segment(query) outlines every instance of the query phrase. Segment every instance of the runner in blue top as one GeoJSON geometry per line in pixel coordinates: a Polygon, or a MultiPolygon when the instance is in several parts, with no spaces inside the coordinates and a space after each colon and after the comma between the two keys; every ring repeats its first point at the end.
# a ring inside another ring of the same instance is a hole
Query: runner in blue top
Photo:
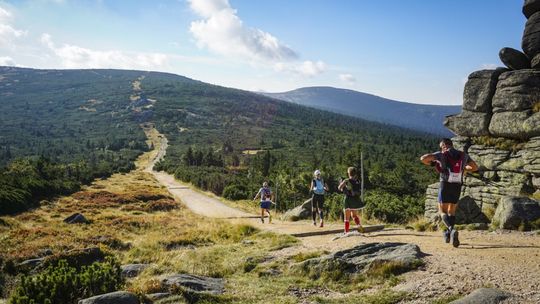
{"type": "Polygon", "coordinates": [[[439,201],[439,210],[441,214],[441,219],[447,228],[444,232],[444,239],[446,243],[452,242],[454,247],[458,247],[460,243],[458,237],[458,232],[454,227],[456,219],[455,215],[457,208],[457,204],[459,200],[464,176],[466,172],[473,172],[478,170],[477,164],[465,153],[454,148],[451,139],[443,138],[439,144],[441,151],[423,155],[420,159],[424,164],[434,166],[440,175],[440,183],[438,199],[439,201]]]}
{"type": "Polygon", "coordinates": [[[323,207],[324,209],[324,196],[326,191],[328,191],[328,186],[321,177],[321,173],[320,170],[315,170],[314,174],[314,178],[311,182],[310,189],[313,193],[312,200],[311,199],[312,211],[313,225],[316,226],[316,221],[317,213],[319,214],[320,222],[320,227],[324,227],[323,207]]]}
{"type": "Polygon", "coordinates": [[[255,200],[260,196],[261,219],[261,222],[264,223],[264,215],[265,211],[268,215],[269,221],[270,224],[272,220],[272,218],[270,212],[270,208],[272,203],[273,194],[271,190],[268,185],[268,182],[264,182],[262,189],[261,187],[253,200],[255,200]]]}

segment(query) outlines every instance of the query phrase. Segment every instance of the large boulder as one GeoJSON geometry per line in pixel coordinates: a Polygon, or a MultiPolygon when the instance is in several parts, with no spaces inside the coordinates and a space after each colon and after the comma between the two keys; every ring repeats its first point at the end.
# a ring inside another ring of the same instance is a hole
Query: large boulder
{"type": "Polygon", "coordinates": [[[484,223],[488,223],[491,221],[487,217],[482,211],[481,208],[474,199],[470,196],[465,196],[460,198],[458,202],[458,207],[456,211],[456,223],[459,224],[484,223]]]}
{"type": "Polygon", "coordinates": [[[460,114],[447,116],[444,122],[445,126],[457,135],[473,137],[481,136],[485,136],[489,135],[489,129],[491,114],[489,113],[474,112],[463,110],[460,114]]]}
{"type": "Polygon", "coordinates": [[[535,13],[540,11],[540,0],[525,0],[522,10],[522,11],[526,18],[528,18],[534,14],[535,13]]]}
{"type": "Polygon", "coordinates": [[[534,137],[529,140],[525,145],[523,150],[519,152],[522,156],[525,165],[523,167],[524,171],[531,173],[537,176],[540,176],[540,137],[534,137]]]}
{"type": "Polygon", "coordinates": [[[139,299],[136,295],[129,292],[123,291],[119,291],[100,295],[85,299],[79,301],[78,304],[138,304],[140,303],[139,299]]]}
{"type": "Polygon", "coordinates": [[[524,52],[529,58],[533,58],[540,53],[540,12],[536,12],[531,15],[528,19],[526,23],[525,28],[522,39],[522,48],[524,52]]]}
{"type": "Polygon", "coordinates": [[[176,275],[169,276],[163,279],[161,283],[162,287],[168,290],[179,287],[189,292],[217,294],[221,294],[224,293],[224,279],[220,278],[214,278],[202,276],[186,274],[174,274],[176,275]]]}
{"type": "Polygon", "coordinates": [[[463,109],[466,110],[476,112],[491,113],[491,100],[495,91],[499,75],[505,70],[503,69],[497,69],[495,70],[484,70],[476,71],[470,74],[464,88],[463,99],[463,109]]]}
{"type": "Polygon", "coordinates": [[[340,272],[345,274],[362,273],[386,263],[391,263],[400,268],[401,272],[409,271],[416,268],[420,265],[423,255],[418,246],[414,244],[398,243],[370,243],[356,246],[352,248],[340,251],[324,256],[317,258],[309,259],[294,266],[301,271],[307,273],[313,277],[319,277],[324,273],[340,272]]]}
{"type": "Polygon", "coordinates": [[[504,112],[511,111],[515,112],[533,109],[532,108],[534,104],[540,101],[540,71],[529,69],[526,70],[510,71],[503,73],[499,76],[499,81],[497,84],[495,93],[493,96],[492,104],[494,112],[504,112]]]}
{"type": "Polygon", "coordinates": [[[529,58],[525,54],[518,50],[506,47],[501,49],[499,53],[499,57],[504,64],[511,70],[530,69],[531,65],[529,58]]]}
{"type": "Polygon", "coordinates": [[[489,132],[494,136],[499,137],[503,137],[515,139],[524,139],[528,138],[529,131],[528,133],[524,127],[523,122],[527,120],[530,116],[530,111],[523,111],[519,112],[506,112],[494,113],[489,124],[489,132]]]}
{"type": "Polygon", "coordinates": [[[518,229],[522,224],[526,224],[540,219],[540,202],[536,200],[526,197],[504,197],[499,203],[494,216],[493,221],[494,223],[498,223],[500,228],[507,229],[518,229]]]}
{"type": "Polygon", "coordinates": [[[282,219],[282,220],[291,221],[296,221],[310,218],[312,214],[311,199],[308,199],[302,204],[290,210],[289,210],[283,214],[282,219]]]}
{"type": "Polygon", "coordinates": [[[493,304],[500,303],[513,296],[512,294],[498,289],[492,288],[481,288],[474,291],[470,294],[460,299],[450,302],[452,304],[493,304]]]}

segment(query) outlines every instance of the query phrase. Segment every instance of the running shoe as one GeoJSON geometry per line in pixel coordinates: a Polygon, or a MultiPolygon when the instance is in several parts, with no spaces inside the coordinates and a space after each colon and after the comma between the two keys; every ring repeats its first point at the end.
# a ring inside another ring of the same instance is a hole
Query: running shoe
{"type": "Polygon", "coordinates": [[[459,242],[458,236],[459,234],[457,230],[453,229],[450,234],[450,238],[453,246],[456,248],[460,245],[460,240],[459,242]]]}
{"type": "Polygon", "coordinates": [[[321,220],[319,227],[321,227],[321,229],[324,225],[324,224],[321,220]]]}
{"type": "Polygon", "coordinates": [[[317,226],[316,222],[314,221],[313,220],[313,225],[316,226],[317,226]]]}
{"type": "Polygon", "coordinates": [[[447,229],[446,228],[443,232],[443,236],[445,243],[450,243],[450,231],[447,229]]]}

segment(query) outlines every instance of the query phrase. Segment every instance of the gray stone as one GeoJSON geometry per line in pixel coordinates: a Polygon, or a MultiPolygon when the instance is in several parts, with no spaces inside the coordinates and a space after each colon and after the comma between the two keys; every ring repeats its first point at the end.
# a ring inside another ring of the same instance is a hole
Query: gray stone
{"type": "Polygon", "coordinates": [[[526,110],[530,110],[536,102],[540,101],[540,71],[529,69],[524,70],[510,71],[501,74],[496,89],[492,102],[493,112],[505,112],[512,111],[516,112],[526,110]]]}
{"type": "Polygon", "coordinates": [[[523,111],[521,112],[506,112],[494,113],[491,119],[489,126],[489,132],[494,136],[499,137],[503,137],[515,139],[526,139],[528,136],[528,132],[524,129],[523,122],[530,117],[529,111],[523,111]]]}
{"type": "Polygon", "coordinates": [[[139,304],[140,302],[138,298],[135,294],[129,292],[123,291],[119,291],[100,295],[85,299],[79,301],[78,304],[139,304]]]}
{"type": "Polygon", "coordinates": [[[494,95],[499,75],[505,70],[501,69],[497,69],[495,70],[486,70],[476,71],[470,74],[464,88],[463,99],[463,109],[475,112],[491,113],[491,100],[494,95]]]}
{"type": "Polygon", "coordinates": [[[540,176],[536,176],[532,178],[532,182],[533,186],[537,189],[540,189],[540,176]]]}
{"type": "Polygon", "coordinates": [[[72,215],[63,220],[65,223],[72,224],[82,223],[85,224],[89,223],[89,221],[83,215],[79,213],[76,213],[72,215]]]}
{"type": "Polygon", "coordinates": [[[504,197],[499,203],[492,222],[497,222],[500,228],[507,229],[518,229],[521,224],[531,222],[540,219],[540,202],[536,200],[526,197],[504,197]]]}
{"type": "Polygon", "coordinates": [[[42,264],[45,258],[41,257],[43,258],[38,258],[26,260],[22,262],[17,265],[17,268],[22,269],[32,269],[42,264]]]}
{"type": "Polygon", "coordinates": [[[481,288],[474,291],[470,294],[460,299],[451,302],[449,303],[456,304],[493,304],[500,303],[508,298],[512,297],[512,294],[498,289],[490,288],[481,288]]]}
{"type": "Polygon", "coordinates": [[[291,221],[297,221],[302,219],[306,219],[310,218],[312,213],[311,208],[311,199],[308,199],[302,204],[290,210],[289,210],[282,216],[282,220],[291,221]]]}
{"type": "Polygon", "coordinates": [[[488,223],[490,222],[486,215],[483,213],[481,208],[471,196],[462,196],[458,202],[458,207],[456,211],[456,223],[459,224],[484,223],[488,223]]]}
{"type": "Polygon", "coordinates": [[[493,147],[489,147],[482,145],[471,145],[468,150],[469,156],[478,164],[480,168],[484,169],[493,170],[498,168],[502,164],[509,159],[510,151],[498,149],[493,147]]]}
{"type": "Polygon", "coordinates": [[[531,65],[529,58],[522,52],[512,48],[506,47],[501,49],[499,53],[499,57],[504,64],[511,70],[530,69],[531,65]]]}
{"type": "Polygon", "coordinates": [[[525,0],[522,10],[522,11],[526,18],[528,18],[538,11],[540,11],[540,0],[525,0]]]}
{"type": "Polygon", "coordinates": [[[168,289],[180,287],[190,292],[201,292],[213,294],[220,294],[224,293],[224,279],[220,278],[214,278],[194,275],[186,274],[177,274],[168,277],[162,280],[162,286],[168,289]]]}
{"type": "Polygon", "coordinates": [[[172,296],[172,294],[168,292],[161,292],[159,293],[147,294],[146,296],[149,300],[154,301],[160,300],[172,296]]]}
{"type": "Polygon", "coordinates": [[[473,137],[490,135],[488,129],[490,124],[491,114],[486,113],[474,112],[463,110],[460,114],[447,116],[444,122],[445,126],[457,135],[473,137]]]}
{"type": "Polygon", "coordinates": [[[540,69],[540,54],[538,54],[534,56],[531,60],[531,67],[534,69],[540,69]]]}
{"type": "Polygon", "coordinates": [[[525,28],[522,39],[522,48],[525,54],[530,58],[534,58],[538,54],[540,54],[540,12],[536,12],[529,17],[525,25],[525,28]]]}
{"type": "Polygon", "coordinates": [[[324,256],[307,260],[297,264],[294,267],[315,277],[319,277],[323,272],[334,272],[339,271],[343,273],[362,273],[382,264],[387,263],[397,263],[401,264],[403,272],[414,269],[421,263],[421,259],[423,255],[418,246],[414,244],[396,243],[370,243],[356,246],[352,248],[340,251],[324,256]]]}
{"type": "Polygon", "coordinates": [[[524,121],[522,125],[524,130],[527,135],[527,138],[535,137],[536,136],[540,136],[540,112],[535,112],[537,113],[534,113],[528,118],[524,121]]]}
{"type": "Polygon", "coordinates": [[[149,264],[128,264],[126,265],[122,265],[121,268],[122,272],[122,276],[128,278],[132,278],[137,276],[143,271],[151,265],[149,264]]]}

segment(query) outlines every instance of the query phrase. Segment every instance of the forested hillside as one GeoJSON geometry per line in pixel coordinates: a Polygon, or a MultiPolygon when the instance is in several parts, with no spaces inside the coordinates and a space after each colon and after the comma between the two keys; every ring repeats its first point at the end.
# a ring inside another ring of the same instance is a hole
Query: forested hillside
{"type": "MultiPolygon", "coordinates": [[[[75,185],[86,182],[91,178],[131,169],[136,156],[148,148],[140,124],[150,121],[170,140],[166,158],[156,167],[173,173],[180,179],[231,199],[251,198],[264,180],[269,180],[271,185],[279,187],[279,209],[286,209],[308,198],[308,187],[313,169],[320,168],[333,193],[329,198],[330,204],[339,210],[339,196],[335,193],[338,179],[346,176],[346,167],[360,165],[360,152],[365,156],[367,199],[372,215],[390,221],[402,221],[422,212],[424,188],[435,175],[421,166],[417,159],[419,155],[436,147],[436,138],[426,134],[288,103],[249,92],[214,86],[172,74],[135,71],[103,70],[40,70],[0,68],[0,112],[1,146],[0,163],[4,167],[0,181],[4,189],[16,189],[2,197],[3,205],[8,197],[15,201],[13,193],[21,189],[31,194],[25,196],[29,201],[43,195],[33,187],[33,179],[53,180],[48,174],[75,185]],[[25,181],[10,179],[15,169],[30,173],[25,181]],[[20,169],[22,160],[12,163],[16,157],[32,157],[25,163],[28,170],[20,169]],[[40,162],[58,169],[42,172],[40,162]]],[[[70,191],[61,187],[58,192],[70,191]]]]}

